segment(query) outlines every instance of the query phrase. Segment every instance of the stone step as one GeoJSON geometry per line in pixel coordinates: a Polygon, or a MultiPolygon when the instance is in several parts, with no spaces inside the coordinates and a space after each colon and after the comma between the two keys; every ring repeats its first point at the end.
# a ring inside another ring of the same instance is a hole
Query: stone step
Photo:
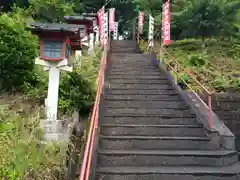
{"type": "Polygon", "coordinates": [[[146,85],[151,84],[164,84],[168,83],[167,84],[171,82],[167,79],[160,79],[156,80],[152,79],[154,80],[146,79],[136,79],[132,78],[134,79],[113,79],[115,80],[110,79],[109,82],[111,84],[121,84],[126,83],[131,84],[129,83],[136,84],[142,84],[146,85]]]}
{"type": "Polygon", "coordinates": [[[168,150],[170,149],[174,150],[187,150],[185,149],[191,150],[195,149],[198,150],[206,150],[213,149],[215,150],[220,148],[220,147],[219,143],[210,141],[209,138],[205,137],[179,137],[169,136],[171,137],[163,136],[102,136],[101,134],[99,144],[99,148],[103,149],[116,150],[129,150],[133,149],[144,150],[160,150],[158,149],[165,150],[163,149],[168,150]]]}
{"type": "Polygon", "coordinates": [[[112,63],[112,68],[117,69],[122,69],[122,70],[126,68],[127,68],[127,69],[131,67],[133,69],[146,69],[144,68],[151,69],[155,69],[157,68],[150,63],[152,62],[144,62],[140,63],[134,62],[135,63],[131,62],[133,63],[123,63],[125,64],[121,63],[122,64],[118,63],[119,64],[115,63],[112,63]]]}
{"type": "Polygon", "coordinates": [[[135,90],[139,89],[143,90],[148,89],[157,90],[155,89],[162,90],[173,90],[173,86],[169,83],[170,84],[146,84],[148,85],[142,84],[129,84],[126,83],[122,84],[110,84],[109,87],[111,89],[137,89],[135,90]]]}
{"type": "Polygon", "coordinates": [[[112,55],[112,63],[117,65],[134,64],[144,65],[148,64],[153,66],[152,61],[145,57],[142,57],[137,54],[132,55],[130,54],[121,54],[117,55],[116,54],[112,55]]]}
{"type": "Polygon", "coordinates": [[[182,114],[167,114],[169,113],[161,114],[146,114],[144,115],[140,114],[142,115],[136,114],[117,114],[109,113],[105,113],[104,116],[104,118],[113,117],[111,118],[121,117],[125,118],[129,117],[136,118],[143,117],[147,119],[147,118],[151,118],[155,117],[160,119],[161,118],[170,118],[168,119],[173,118],[195,118],[197,117],[193,114],[186,114],[188,113],[182,114]]]}
{"type": "MultiPolygon", "coordinates": [[[[137,80],[141,80],[139,81],[146,80],[167,80],[169,79],[165,76],[160,76],[159,74],[153,75],[146,75],[142,74],[140,77],[138,74],[137,79],[137,80]]],[[[109,77],[108,76],[108,81],[123,80],[135,80],[135,78],[130,75],[121,74],[123,75],[119,76],[121,75],[113,75],[109,77]]]]}
{"type": "Polygon", "coordinates": [[[117,71],[111,71],[111,75],[108,77],[116,76],[120,77],[124,76],[133,77],[131,78],[135,77],[139,78],[137,77],[148,76],[165,76],[167,75],[160,71],[151,71],[147,72],[137,71],[131,71],[127,72],[117,71]]]}
{"type": "MultiPolygon", "coordinates": [[[[181,101],[182,99],[179,94],[175,95],[163,95],[165,94],[161,95],[162,94],[154,95],[125,95],[127,94],[119,95],[112,95],[110,94],[105,96],[105,99],[110,100],[127,100],[131,101],[135,100],[142,101],[165,101],[163,100],[168,101],[181,101]]],[[[111,85],[110,86],[111,88],[111,85]]]]}
{"type": "MultiPolygon", "coordinates": [[[[123,107],[128,108],[143,108],[143,107],[148,109],[153,108],[164,109],[184,109],[189,108],[184,101],[170,102],[172,101],[153,101],[155,102],[149,101],[137,101],[121,100],[117,101],[113,100],[106,100],[104,103],[104,107],[107,108],[105,107],[119,108],[123,107]]],[[[111,92],[115,92],[117,91],[113,91],[111,92]]],[[[142,91],[140,92],[145,92],[143,91],[142,91]]],[[[172,92],[170,91],[169,91],[167,92],[172,92]]]]}
{"type": "Polygon", "coordinates": [[[170,167],[164,166],[157,166],[153,167],[145,166],[106,166],[97,168],[96,173],[96,180],[240,180],[240,176],[238,175],[240,171],[240,164],[239,163],[229,166],[215,167],[203,166],[205,167],[199,166],[175,166],[170,167]]]}
{"type": "Polygon", "coordinates": [[[143,56],[141,55],[143,54],[139,54],[133,53],[135,54],[127,53],[112,53],[112,62],[117,63],[125,63],[138,62],[142,63],[140,62],[152,62],[147,58],[149,57],[143,56]]]}
{"type": "Polygon", "coordinates": [[[122,89],[124,90],[119,89],[115,89],[113,90],[108,90],[107,92],[108,96],[109,94],[114,95],[180,95],[176,92],[178,91],[161,90],[161,89],[154,90],[150,89],[146,90],[142,90],[136,89],[138,90],[129,89],[131,90],[127,89],[122,89]]]}
{"type": "Polygon", "coordinates": [[[125,125],[121,124],[101,124],[100,128],[100,132],[102,135],[111,136],[120,136],[125,135],[129,136],[133,135],[140,136],[205,136],[204,128],[200,125],[153,125],[133,124],[129,124],[125,125]]]}
{"type": "Polygon", "coordinates": [[[127,49],[129,50],[117,48],[115,49],[110,50],[113,52],[111,53],[137,53],[137,50],[135,48],[127,49]]]}
{"type": "Polygon", "coordinates": [[[142,116],[146,117],[151,116],[158,116],[179,117],[195,117],[195,114],[190,111],[192,110],[188,109],[184,110],[170,109],[159,109],[153,108],[155,109],[137,108],[130,108],[124,107],[126,108],[105,108],[104,111],[104,116],[108,117],[111,116],[142,116]]]}
{"type": "Polygon", "coordinates": [[[117,50],[127,50],[125,51],[132,49],[137,49],[137,44],[136,43],[134,44],[130,43],[132,44],[120,44],[122,45],[118,44],[114,45],[110,48],[114,50],[116,49],[117,50]]]}
{"type": "Polygon", "coordinates": [[[114,58],[118,59],[117,61],[112,60],[114,61],[112,61],[112,65],[117,66],[122,66],[120,67],[129,66],[142,66],[140,67],[148,65],[149,66],[153,66],[152,62],[148,60],[144,59],[140,59],[136,60],[135,58],[137,57],[133,57],[131,58],[127,57],[127,60],[119,60],[120,59],[118,58],[123,58],[125,57],[116,57],[114,58]]]}
{"type": "Polygon", "coordinates": [[[141,116],[135,117],[128,117],[116,116],[114,117],[104,117],[102,121],[102,123],[109,124],[123,124],[121,125],[130,124],[141,124],[146,125],[150,124],[161,125],[174,125],[183,124],[187,125],[202,124],[195,118],[172,118],[154,117],[139,117],[141,116]]]}
{"type": "Polygon", "coordinates": [[[120,71],[120,72],[129,70],[136,71],[143,70],[151,72],[151,71],[155,72],[154,71],[156,72],[161,71],[160,69],[155,66],[150,64],[151,63],[146,63],[145,66],[139,66],[135,63],[136,64],[125,66],[121,65],[120,67],[120,65],[116,65],[112,64],[113,65],[112,67],[112,71],[120,71]]]}
{"type": "Polygon", "coordinates": [[[127,66],[123,68],[115,67],[113,66],[111,70],[113,72],[121,72],[136,71],[148,72],[155,71],[159,71],[159,69],[157,69],[157,68],[153,66],[139,67],[134,67],[128,66],[127,68],[127,66]]]}
{"type": "Polygon", "coordinates": [[[100,166],[154,166],[163,166],[161,165],[168,166],[224,166],[231,165],[238,162],[238,156],[236,151],[228,150],[158,150],[160,151],[152,150],[99,150],[98,155],[98,161],[100,166]]]}

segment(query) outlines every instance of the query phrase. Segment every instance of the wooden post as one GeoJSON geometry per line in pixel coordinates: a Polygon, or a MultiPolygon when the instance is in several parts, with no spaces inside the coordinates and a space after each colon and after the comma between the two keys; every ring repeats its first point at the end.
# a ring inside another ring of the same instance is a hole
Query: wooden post
{"type": "Polygon", "coordinates": [[[133,22],[132,30],[133,38],[132,36],[133,40],[136,40],[135,33],[135,22],[133,22]]]}

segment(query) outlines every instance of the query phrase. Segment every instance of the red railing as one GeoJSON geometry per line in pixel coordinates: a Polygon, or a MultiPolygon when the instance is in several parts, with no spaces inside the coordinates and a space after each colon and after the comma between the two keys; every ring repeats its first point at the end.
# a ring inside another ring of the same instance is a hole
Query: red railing
{"type": "Polygon", "coordinates": [[[93,109],[91,117],[91,121],[87,138],[86,146],[85,149],[82,163],[79,180],[88,180],[90,175],[91,164],[92,160],[94,143],[96,139],[95,139],[98,127],[99,109],[100,99],[104,83],[105,75],[105,71],[107,59],[107,53],[109,49],[109,42],[108,42],[106,47],[105,47],[103,52],[102,54],[99,72],[98,71],[97,86],[97,91],[93,109]]]}
{"type": "Polygon", "coordinates": [[[167,66],[177,75],[179,71],[186,73],[190,78],[194,80],[194,81],[197,85],[199,87],[202,89],[201,93],[205,93],[207,96],[207,104],[206,104],[193,88],[180,76],[179,77],[182,81],[194,94],[199,100],[208,110],[208,118],[210,131],[212,128],[212,93],[205,88],[194,76],[194,75],[185,68],[175,59],[174,58],[169,52],[164,49],[164,52],[167,53],[171,60],[172,61],[168,61],[167,66]],[[170,63],[173,62],[173,65],[170,63]]]}

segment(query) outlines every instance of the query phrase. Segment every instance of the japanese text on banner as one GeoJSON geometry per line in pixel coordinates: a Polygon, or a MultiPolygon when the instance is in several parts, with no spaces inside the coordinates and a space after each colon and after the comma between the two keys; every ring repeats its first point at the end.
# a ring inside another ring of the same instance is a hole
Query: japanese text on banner
{"type": "Polygon", "coordinates": [[[162,20],[162,31],[163,45],[169,45],[171,43],[170,36],[170,2],[169,0],[167,1],[163,4],[162,20]]]}
{"type": "Polygon", "coordinates": [[[144,12],[139,12],[138,23],[138,32],[139,34],[143,34],[143,28],[144,16],[144,12]]]}

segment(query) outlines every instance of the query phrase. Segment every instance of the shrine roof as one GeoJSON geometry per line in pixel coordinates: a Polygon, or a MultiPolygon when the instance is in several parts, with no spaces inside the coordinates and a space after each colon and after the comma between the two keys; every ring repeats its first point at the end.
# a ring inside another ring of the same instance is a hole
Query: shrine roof
{"type": "Polygon", "coordinates": [[[97,17],[97,13],[82,13],[83,16],[90,17],[97,17]]]}
{"type": "Polygon", "coordinates": [[[40,31],[57,32],[61,32],[72,33],[76,33],[80,30],[83,30],[84,28],[84,26],[83,25],[67,24],[60,24],[54,23],[56,24],[46,23],[31,23],[30,26],[31,26],[31,30],[34,31],[40,31]]]}
{"type": "Polygon", "coordinates": [[[87,13],[85,17],[85,15],[78,16],[80,15],[76,16],[64,16],[64,19],[67,20],[85,20],[92,21],[96,18],[95,17],[94,18],[92,14],[90,18],[90,15],[88,18],[87,13]]]}

